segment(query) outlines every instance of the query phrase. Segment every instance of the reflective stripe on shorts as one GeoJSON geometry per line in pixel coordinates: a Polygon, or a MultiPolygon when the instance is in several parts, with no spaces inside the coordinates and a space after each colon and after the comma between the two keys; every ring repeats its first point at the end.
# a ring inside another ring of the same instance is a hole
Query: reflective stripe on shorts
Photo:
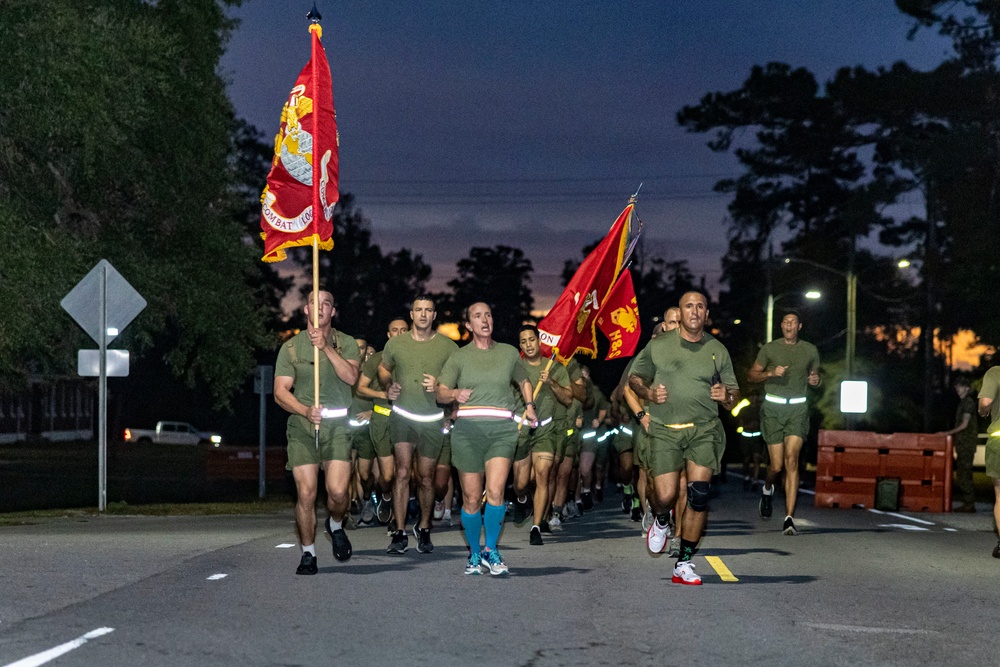
{"type": "Polygon", "coordinates": [[[340,418],[347,416],[348,412],[348,408],[341,408],[337,409],[333,408],[322,408],[321,413],[321,418],[325,419],[329,419],[340,418]]]}
{"type": "Polygon", "coordinates": [[[798,404],[805,403],[808,397],[801,397],[785,398],[770,394],[765,394],[765,400],[772,403],[781,404],[798,404]]]}
{"type": "Polygon", "coordinates": [[[511,420],[514,416],[512,411],[499,408],[474,406],[470,407],[460,407],[458,411],[458,417],[491,417],[511,420]]]}

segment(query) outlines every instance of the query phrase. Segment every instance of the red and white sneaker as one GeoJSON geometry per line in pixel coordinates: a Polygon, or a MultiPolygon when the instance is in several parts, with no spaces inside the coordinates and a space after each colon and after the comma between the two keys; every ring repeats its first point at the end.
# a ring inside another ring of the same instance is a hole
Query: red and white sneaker
{"type": "Polygon", "coordinates": [[[687,585],[702,585],[702,580],[695,572],[695,567],[693,563],[689,561],[683,561],[676,564],[673,570],[672,582],[687,585]]]}
{"type": "Polygon", "coordinates": [[[668,537],[668,527],[661,525],[657,519],[654,519],[646,535],[647,547],[652,554],[657,554],[662,553],[666,544],[668,537]]]}

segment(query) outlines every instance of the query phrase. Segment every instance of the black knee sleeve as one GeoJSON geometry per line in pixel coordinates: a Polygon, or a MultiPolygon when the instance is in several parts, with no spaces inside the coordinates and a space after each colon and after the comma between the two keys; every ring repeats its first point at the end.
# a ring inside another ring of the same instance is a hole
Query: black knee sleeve
{"type": "Polygon", "coordinates": [[[689,482],[687,486],[687,502],[688,506],[692,511],[705,512],[708,508],[710,482],[699,481],[694,482],[689,482]]]}

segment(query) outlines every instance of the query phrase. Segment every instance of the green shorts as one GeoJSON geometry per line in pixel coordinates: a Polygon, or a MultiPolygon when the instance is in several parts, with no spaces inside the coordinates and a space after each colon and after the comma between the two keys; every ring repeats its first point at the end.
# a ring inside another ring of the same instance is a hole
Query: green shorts
{"type": "Polygon", "coordinates": [[[437,460],[437,465],[442,466],[451,467],[452,461],[452,453],[451,438],[450,433],[444,435],[441,451],[437,460]]]}
{"type": "Polygon", "coordinates": [[[393,451],[389,436],[389,417],[373,412],[371,420],[369,424],[369,436],[376,456],[381,457],[389,457],[393,456],[393,451]]]}
{"type": "Polygon", "coordinates": [[[987,475],[994,479],[1000,479],[1000,436],[994,436],[987,439],[985,447],[985,470],[987,475]]]}
{"type": "Polygon", "coordinates": [[[551,423],[543,427],[533,430],[530,437],[530,450],[532,454],[537,453],[546,453],[556,455],[557,451],[560,446],[560,440],[559,436],[560,428],[556,425],[551,423]]]}
{"type": "Polygon", "coordinates": [[[761,459],[767,461],[767,447],[761,435],[748,435],[746,431],[739,433],[738,441],[741,453],[744,460],[749,461],[755,454],[763,458],[761,459]]]}
{"type": "Polygon", "coordinates": [[[725,432],[720,419],[709,422],[682,429],[674,429],[656,422],[651,422],[648,449],[648,469],[654,477],[682,470],[689,461],[718,473],[726,442],[725,432]]]}
{"type": "Polygon", "coordinates": [[[622,425],[618,427],[618,432],[614,437],[614,448],[619,455],[629,451],[634,451],[634,427],[631,425],[622,425]]]}
{"type": "Polygon", "coordinates": [[[795,436],[805,439],[808,435],[809,429],[809,409],[807,403],[787,405],[765,402],[761,408],[761,430],[765,444],[772,445],[783,443],[786,437],[795,436]]]}
{"type": "Polygon", "coordinates": [[[563,458],[569,458],[573,460],[577,460],[581,450],[581,431],[578,429],[567,429],[567,435],[565,441],[565,445],[563,453],[563,458]]]}
{"type": "Polygon", "coordinates": [[[420,422],[408,419],[394,412],[389,418],[389,437],[393,446],[399,443],[408,443],[413,444],[419,456],[437,460],[443,447],[444,435],[443,431],[444,425],[444,418],[426,422],[420,422]]]}
{"type": "Polygon", "coordinates": [[[357,454],[360,459],[372,460],[375,455],[375,450],[371,440],[369,424],[356,427],[349,427],[350,436],[352,448],[357,451],[357,454]]]}
{"type": "Polygon", "coordinates": [[[643,469],[648,471],[648,445],[649,439],[647,434],[641,423],[634,423],[632,427],[633,431],[633,450],[636,464],[643,469]]]}
{"type": "Polygon", "coordinates": [[[351,446],[346,418],[323,420],[319,432],[319,451],[315,447],[314,427],[306,418],[299,415],[289,415],[286,428],[287,444],[287,459],[286,470],[291,470],[297,466],[319,464],[324,461],[336,460],[351,462],[351,446]]]}
{"type": "Polygon", "coordinates": [[[516,449],[518,437],[516,425],[512,420],[483,418],[459,418],[451,432],[453,464],[460,472],[471,473],[485,473],[485,461],[499,456],[512,461],[516,449]]]}
{"type": "Polygon", "coordinates": [[[596,454],[598,447],[598,439],[600,434],[597,430],[590,428],[584,428],[580,434],[580,453],[588,452],[596,454]]]}
{"type": "Polygon", "coordinates": [[[518,438],[513,460],[516,461],[521,461],[527,459],[531,453],[531,430],[527,427],[522,427],[518,432],[518,438]]]}
{"type": "Polygon", "coordinates": [[[605,433],[599,436],[595,453],[595,461],[597,465],[606,466],[612,447],[612,440],[617,436],[613,435],[608,435],[609,431],[605,431],[605,433]]]}

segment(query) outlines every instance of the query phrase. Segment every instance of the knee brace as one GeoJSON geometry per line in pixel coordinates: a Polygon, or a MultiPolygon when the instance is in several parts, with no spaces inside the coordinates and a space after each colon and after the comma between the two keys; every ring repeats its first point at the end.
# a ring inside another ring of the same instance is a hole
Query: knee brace
{"type": "Polygon", "coordinates": [[[699,512],[705,512],[708,508],[710,482],[698,481],[695,482],[689,482],[687,486],[687,502],[688,506],[692,511],[699,512]]]}

